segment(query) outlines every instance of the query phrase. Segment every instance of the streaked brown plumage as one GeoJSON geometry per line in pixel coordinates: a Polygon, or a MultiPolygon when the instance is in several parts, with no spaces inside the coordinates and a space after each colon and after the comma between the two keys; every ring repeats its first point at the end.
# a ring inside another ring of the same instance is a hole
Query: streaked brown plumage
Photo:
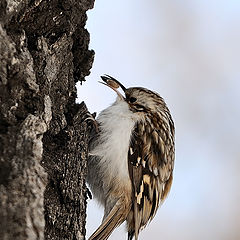
{"type": "Polygon", "coordinates": [[[128,240],[133,238],[138,239],[139,232],[155,215],[160,203],[164,201],[171,187],[175,152],[174,147],[174,125],[169,111],[163,99],[156,93],[144,88],[136,87],[127,89],[115,79],[109,76],[101,77],[107,86],[116,91],[119,97],[117,101],[110,107],[102,112],[97,120],[99,124],[99,131],[96,135],[90,146],[92,153],[88,165],[88,182],[94,194],[105,207],[105,212],[102,224],[88,240],[102,240],[107,239],[114,229],[126,220],[128,231],[128,240]],[[124,145],[124,129],[130,131],[124,145]],[[126,96],[122,96],[117,90],[120,85],[126,96]],[[119,146],[113,145],[115,140],[119,135],[119,146]],[[118,132],[117,128],[121,129],[124,124],[123,130],[118,132]],[[109,153],[112,149],[116,155],[109,153]],[[117,157],[118,155],[123,156],[122,160],[117,157]],[[114,172],[115,166],[119,170],[114,172]],[[113,139],[110,135],[113,134],[113,139]]]}

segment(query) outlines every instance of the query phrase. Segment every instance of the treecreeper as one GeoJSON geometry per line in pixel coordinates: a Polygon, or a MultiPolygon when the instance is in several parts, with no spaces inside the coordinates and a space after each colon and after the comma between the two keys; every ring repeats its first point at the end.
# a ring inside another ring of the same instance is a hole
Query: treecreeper
{"type": "Polygon", "coordinates": [[[101,76],[104,85],[108,86],[117,93],[117,99],[111,106],[103,110],[96,119],[96,130],[91,139],[89,146],[90,151],[89,153],[87,181],[94,196],[104,207],[104,216],[101,224],[95,232],[90,236],[89,240],[104,240],[108,239],[114,229],[126,221],[127,225],[128,240],[137,239],[140,231],[152,220],[161,204],[167,196],[170,190],[172,182],[175,153],[175,133],[174,124],[169,110],[163,98],[157,93],[142,87],[134,87],[126,88],[118,81],[109,75],[101,76]],[[123,94],[117,89],[121,88],[123,94]]]}

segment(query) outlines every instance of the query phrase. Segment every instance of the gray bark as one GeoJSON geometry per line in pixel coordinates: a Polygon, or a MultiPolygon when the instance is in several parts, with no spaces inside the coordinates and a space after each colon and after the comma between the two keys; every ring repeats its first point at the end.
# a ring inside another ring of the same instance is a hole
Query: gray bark
{"type": "Polygon", "coordinates": [[[86,120],[88,112],[84,103],[76,105],[76,81],[82,81],[90,72],[95,52],[88,50],[89,34],[84,27],[87,19],[86,11],[93,7],[94,0],[87,1],[83,0],[1,0],[0,5],[0,220],[0,239],[8,240],[15,239],[85,239],[86,195],[85,177],[86,173],[86,159],[88,151],[88,135],[91,128],[86,120]]]}

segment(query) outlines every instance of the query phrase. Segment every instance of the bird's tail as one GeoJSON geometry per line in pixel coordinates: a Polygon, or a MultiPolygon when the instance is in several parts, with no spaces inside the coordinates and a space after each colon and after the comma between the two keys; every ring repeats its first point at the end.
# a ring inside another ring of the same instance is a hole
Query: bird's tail
{"type": "Polygon", "coordinates": [[[88,240],[107,240],[110,235],[114,229],[123,223],[123,222],[126,218],[126,212],[122,202],[118,201],[99,227],[98,228],[90,237],[88,240]]]}

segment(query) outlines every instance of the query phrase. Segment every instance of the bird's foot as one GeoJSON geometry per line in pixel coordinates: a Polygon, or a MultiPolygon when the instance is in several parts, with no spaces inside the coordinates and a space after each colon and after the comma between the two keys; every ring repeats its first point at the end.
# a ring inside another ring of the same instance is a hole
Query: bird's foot
{"type": "Polygon", "coordinates": [[[89,198],[91,201],[92,199],[92,194],[88,187],[87,188],[87,192],[86,190],[87,198],[89,198]]]}
{"type": "Polygon", "coordinates": [[[87,113],[87,117],[83,120],[86,121],[90,121],[94,127],[97,133],[99,132],[99,127],[97,122],[95,118],[96,116],[96,112],[92,113],[94,114],[87,113]]]}

